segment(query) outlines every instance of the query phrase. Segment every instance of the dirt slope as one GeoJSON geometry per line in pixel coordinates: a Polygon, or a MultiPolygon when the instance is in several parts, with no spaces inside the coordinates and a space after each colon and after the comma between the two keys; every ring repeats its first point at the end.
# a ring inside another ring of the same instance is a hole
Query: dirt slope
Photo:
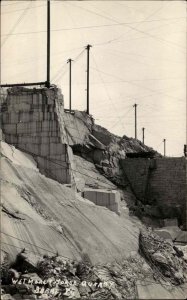
{"type": "Polygon", "coordinates": [[[43,248],[56,253],[75,259],[79,259],[83,254],[87,253],[93,263],[116,260],[127,256],[133,251],[137,251],[138,247],[138,238],[139,230],[135,221],[132,222],[128,216],[124,217],[119,216],[105,208],[98,207],[90,202],[80,197],[72,190],[40,174],[32,157],[17,150],[14,147],[2,142],[2,157],[1,161],[2,173],[1,195],[2,209],[1,232],[2,230],[2,249],[11,254],[12,258],[23,248],[29,249],[37,253],[43,254],[48,251],[41,249],[43,248]]]}

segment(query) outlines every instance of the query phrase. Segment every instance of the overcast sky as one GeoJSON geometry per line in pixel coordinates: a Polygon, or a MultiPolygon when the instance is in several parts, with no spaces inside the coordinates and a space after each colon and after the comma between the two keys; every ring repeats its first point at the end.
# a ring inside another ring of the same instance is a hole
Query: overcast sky
{"type": "MultiPolygon", "coordinates": [[[[186,1],[51,1],[51,82],[57,84],[61,89],[64,95],[65,107],[68,108],[69,98],[69,90],[68,85],[69,79],[67,59],[72,57],[72,103],[73,109],[86,110],[86,55],[85,46],[91,43],[92,47],[90,53],[90,111],[97,123],[105,127],[115,134],[134,137],[134,103],[138,103],[138,139],[142,140],[142,127],[145,127],[145,143],[163,154],[163,139],[166,138],[166,150],[168,156],[183,156],[183,146],[186,141],[186,1]]],[[[2,1],[1,62],[1,83],[37,82],[46,80],[46,1],[2,1]]]]}

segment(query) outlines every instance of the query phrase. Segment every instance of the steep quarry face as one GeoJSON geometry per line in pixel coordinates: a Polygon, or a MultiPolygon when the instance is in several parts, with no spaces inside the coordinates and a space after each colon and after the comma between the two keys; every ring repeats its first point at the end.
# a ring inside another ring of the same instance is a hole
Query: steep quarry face
{"type": "Polygon", "coordinates": [[[41,174],[33,157],[18,150],[14,147],[2,142],[2,157],[1,161],[2,173],[1,195],[2,211],[1,229],[2,233],[2,249],[6,252],[14,259],[17,253],[25,248],[32,252],[42,255],[47,253],[49,255],[57,253],[68,258],[78,260],[86,254],[93,263],[111,261],[129,256],[130,253],[138,250],[138,239],[140,222],[133,220],[126,214],[123,218],[106,208],[98,206],[91,202],[83,198],[71,189],[41,174]]]}

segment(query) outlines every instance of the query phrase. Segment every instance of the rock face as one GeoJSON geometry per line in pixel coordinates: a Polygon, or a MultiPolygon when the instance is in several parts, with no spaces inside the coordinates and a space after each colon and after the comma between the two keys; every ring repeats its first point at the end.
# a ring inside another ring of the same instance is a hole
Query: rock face
{"type": "Polygon", "coordinates": [[[40,173],[36,163],[31,155],[26,154],[3,142],[2,145],[1,171],[2,175],[1,192],[1,202],[4,208],[1,216],[2,220],[1,227],[2,249],[10,254],[11,259],[15,258],[16,254],[25,248],[39,254],[43,254],[47,252],[49,254],[58,252],[60,254],[73,259],[80,259],[85,252],[93,263],[108,261],[127,256],[133,251],[138,251],[138,245],[139,223],[127,214],[123,217],[121,217],[107,209],[98,206],[78,195],[74,190],[46,177],[40,173]]]}
{"type": "Polygon", "coordinates": [[[157,235],[150,230],[148,231],[141,230],[139,239],[140,249],[141,252],[149,262],[152,266],[154,270],[154,268],[158,270],[158,276],[164,277],[169,279],[172,284],[178,285],[187,281],[187,266],[186,262],[183,257],[182,251],[181,251],[175,246],[171,243],[162,239],[162,238],[157,235]]]}

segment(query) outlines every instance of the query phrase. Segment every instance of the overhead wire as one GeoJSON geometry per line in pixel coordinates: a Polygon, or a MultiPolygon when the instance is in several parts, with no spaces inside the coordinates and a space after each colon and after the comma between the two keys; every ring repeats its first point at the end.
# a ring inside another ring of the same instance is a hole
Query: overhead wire
{"type": "Polygon", "coordinates": [[[152,61],[153,59],[155,59],[153,60],[158,59],[162,61],[169,61],[173,63],[182,63],[182,64],[185,62],[181,61],[174,61],[167,58],[163,58],[157,57],[158,58],[152,57],[150,57],[146,55],[138,54],[140,53],[128,52],[120,51],[119,49],[117,50],[112,49],[113,52],[124,54],[131,55],[139,56],[144,58],[149,59],[152,61]]]}
{"type": "MultiPolygon", "coordinates": [[[[148,33],[141,30],[138,30],[138,27],[140,26],[132,27],[127,25],[129,24],[126,24],[126,26],[138,32],[145,33],[143,34],[148,34],[148,36],[154,37],[163,41],[177,45],[177,46],[185,49],[185,48],[177,44],[172,42],[173,41],[167,41],[163,39],[156,36],[150,35],[148,31],[148,33]]],[[[148,21],[148,19],[154,15],[159,11],[163,9],[163,6],[162,6],[159,8],[150,15],[143,20],[139,22],[141,23],[137,25],[139,25],[143,24],[143,23],[148,21]]],[[[110,17],[112,16],[106,16],[106,12],[101,12],[104,13],[103,17],[105,17],[109,19],[109,20],[113,20],[114,22],[118,23],[119,21],[113,18],[110,17]]],[[[166,4],[166,8],[167,6],[169,4],[166,4]]],[[[130,32],[129,30],[127,33],[130,32]]],[[[161,26],[163,26],[162,24],[161,26]]]]}
{"type": "Polygon", "coordinates": [[[4,40],[3,40],[1,44],[1,48],[3,47],[6,42],[9,38],[11,34],[19,24],[23,18],[26,14],[29,8],[32,4],[32,2],[29,2],[28,6],[25,8],[23,12],[19,17],[14,25],[11,29],[9,33],[10,34],[6,36],[4,40]]]}
{"type": "MultiPolygon", "coordinates": [[[[23,11],[26,9],[24,8],[20,9],[19,9],[7,12],[2,12],[2,15],[6,14],[10,14],[16,12],[23,11]]],[[[32,9],[42,7],[46,7],[46,5],[40,5],[36,6],[33,6],[28,9],[32,9]]],[[[29,1],[31,3],[34,1],[29,1]]]]}
{"type": "MultiPolygon", "coordinates": [[[[173,41],[168,41],[159,37],[156,36],[143,31],[144,30],[137,29],[137,27],[133,27],[127,24],[126,24],[122,26],[128,27],[132,30],[146,35],[154,39],[158,40],[162,42],[164,42],[177,46],[177,47],[185,49],[185,48],[177,44],[172,42],[173,41]]],[[[105,16],[105,15],[98,13],[94,12],[91,10],[84,7],[85,8],[76,5],[69,2],[65,2],[68,3],[70,5],[72,5],[88,12],[92,13],[96,15],[104,18],[114,22],[116,23],[120,23],[118,21],[113,18],[105,16]]],[[[159,8],[154,14],[159,10],[161,9],[159,8]]],[[[153,15],[152,13],[151,17],[153,15]]],[[[121,39],[121,36],[120,37],[121,39]]]]}
{"type": "MultiPolygon", "coordinates": [[[[15,62],[10,62],[10,60],[7,60],[9,65],[11,66],[17,64],[26,64],[27,62],[30,63],[30,62],[40,60],[44,58],[44,55],[39,55],[41,56],[33,57],[29,58],[21,61],[22,62],[15,61],[17,62],[13,61],[15,62]]],[[[53,53],[52,52],[51,57],[61,56],[62,55],[66,52],[74,52],[72,51],[83,49],[83,47],[75,47],[77,48],[72,48],[67,50],[59,51],[61,52],[53,53]]],[[[6,62],[5,65],[7,65],[6,62]]],[[[4,60],[3,61],[4,63],[4,60]]]]}
{"type": "MultiPolygon", "coordinates": [[[[122,117],[123,118],[133,109],[132,105],[130,108],[122,117]]],[[[116,127],[116,126],[119,122],[119,120],[111,126],[111,129],[115,127],[116,127]]],[[[110,128],[109,127],[109,129],[110,129],[110,128]]]]}
{"type": "MultiPolygon", "coordinates": [[[[130,23],[123,23],[119,24],[115,24],[97,25],[88,26],[76,27],[62,28],[56,29],[52,29],[51,32],[66,31],[78,30],[85,29],[98,28],[105,27],[120,26],[126,24],[132,24],[130,23]]],[[[31,31],[25,32],[9,33],[3,34],[0,36],[5,36],[9,35],[13,36],[20,35],[37,34],[41,33],[45,33],[48,31],[44,30],[39,30],[41,31],[31,31]]],[[[153,28],[158,28],[165,25],[166,24],[155,27],[153,28]]],[[[116,40],[116,38],[112,39],[114,40],[109,40],[111,41],[116,40]]],[[[100,44],[96,44],[94,45],[98,45],[100,44]]],[[[101,43],[104,44],[106,43],[101,43]]],[[[129,40],[131,40],[130,38],[129,40]]]]}
{"type": "MultiPolygon", "coordinates": [[[[129,83],[130,85],[134,85],[143,89],[150,91],[154,93],[154,92],[158,92],[154,90],[147,87],[142,86],[138,84],[128,80],[124,80],[124,79],[112,74],[110,74],[104,71],[100,70],[99,71],[104,74],[118,79],[122,81],[123,82],[129,83]]],[[[182,100],[177,97],[169,95],[163,92],[159,92],[159,93],[168,96],[166,97],[177,99],[181,101],[182,100]]],[[[90,68],[94,69],[93,67],[90,68]]]]}
{"type": "MultiPolygon", "coordinates": [[[[62,69],[62,67],[60,67],[60,68],[57,72],[55,76],[50,80],[57,82],[59,82],[57,81],[61,78],[59,77],[62,77],[67,73],[68,69],[65,71],[64,72],[61,76],[60,73],[62,69]]],[[[84,48],[73,60],[74,64],[77,63],[77,62],[80,58],[84,52],[84,48]]],[[[66,64],[67,66],[67,63],[66,64]]]]}
{"type": "Polygon", "coordinates": [[[92,56],[93,58],[94,64],[95,62],[96,69],[99,73],[101,80],[103,84],[103,86],[105,90],[107,96],[116,112],[123,128],[123,130],[124,128],[125,130],[124,125],[122,121],[121,118],[120,118],[115,106],[111,97],[106,86],[102,76],[98,68],[96,61],[94,57],[94,53],[92,56]]]}

